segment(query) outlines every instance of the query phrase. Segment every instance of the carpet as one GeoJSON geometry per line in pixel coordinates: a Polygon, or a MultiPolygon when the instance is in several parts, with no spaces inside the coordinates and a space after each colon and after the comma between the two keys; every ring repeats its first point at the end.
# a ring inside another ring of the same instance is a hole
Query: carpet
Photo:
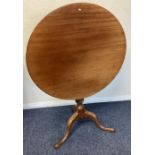
{"type": "Polygon", "coordinates": [[[120,102],[97,103],[91,104],[87,104],[85,105],[87,109],[95,113],[100,121],[104,123],[105,126],[109,127],[113,127],[116,129],[116,133],[111,133],[103,131],[97,128],[94,123],[88,120],[80,121],[75,124],[72,130],[72,134],[71,135],[65,144],[63,144],[61,148],[56,151],[53,146],[63,135],[65,131],[67,119],[72,115],[72,106],[67,106],[47,108],[36,109],[28,110],[24,110],[23,115],[23,154],[26,155],[130,155],[131,153],[131,101],[122,101],[120,102]]]}

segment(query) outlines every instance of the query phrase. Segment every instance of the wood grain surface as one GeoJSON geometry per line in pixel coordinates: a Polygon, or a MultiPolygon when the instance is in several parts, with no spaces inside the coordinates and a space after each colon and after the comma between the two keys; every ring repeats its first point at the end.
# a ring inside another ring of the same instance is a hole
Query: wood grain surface
{"type": "Polygon", "coordinates": [[[48,94],[55,97],[63,99],[78,99],[87,97],[92,95],[103,89],[105,87],[112,81],[118,72],[123,62],[125,56],[126,44],[125,35],[121,25],[116,18],[108,11],[102,7],[94,4],[82,3],[75,3],[61,7],[47,15],[35,28],[28,42],[26,58],[27,65],[30,76],[39,88],[48,94]]]}

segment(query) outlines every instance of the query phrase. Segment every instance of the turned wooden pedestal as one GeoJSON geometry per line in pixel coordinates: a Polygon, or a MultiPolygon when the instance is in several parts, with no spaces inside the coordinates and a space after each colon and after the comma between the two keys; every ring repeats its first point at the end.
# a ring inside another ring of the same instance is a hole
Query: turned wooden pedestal
{"type": "Polygon", "coordinates": [[[44,18],[41,21],[35,28],[30,37],[27,48],[26,59],[28,71],[32,79],[39,88],[49,95],[62,99],[73,100],[77,99],[76,102],[77,104],[73,115],[68,119],[66,132],[63,138],[55,146],[55,148],[59,148],[66,140],[70,134],[73,123],[81,119],[90,119],[95,122],[96,126],[105,131],[114,131],[114,128],[107,128],[100,124],[95,114],[86,110],[83,104],[83,99],[100,91],[108,85],[115,77],[119,71],[123,63],[125,56],[126,44],[125,35],[122,27],[117,18],[104,8],[95,4],[83,3],[74,3],[59,8],[51,12],[44,18]]]}
{"type": "Polygon", "coordinates": [[[56,149],[60,148],[61,145],[66,141],[69,136],[71,132],[72,127],[75,121],[86,119],[92,120],[96,125],[98,128],[104,131],[114,132],[116,130],[113,128],[109,128],[102,125],[101,122],[100,122],[95,114],[91,112],[86,110],[83,103],[84,99],[80,99],[76,100],[77,105],[75,107],[73,115],[68,119],[66,131],[63,138],[56,144],[55,143],[55,147],[56,149]]]}

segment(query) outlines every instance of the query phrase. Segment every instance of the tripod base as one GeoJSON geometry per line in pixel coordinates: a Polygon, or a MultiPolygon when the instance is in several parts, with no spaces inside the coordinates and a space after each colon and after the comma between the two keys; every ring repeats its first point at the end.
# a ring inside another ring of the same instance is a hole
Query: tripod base
{"type": "Polygon", "coordinates": [[[97,118],[97,116],[93,113],[86,110],[83,104],[84,99],[78,99],[80,100],[76,100],[77,105],[75,107],[73,115],[68,119],[66,131],[63,138],[54,146],[56,150],[57,149],[60,148],[63,143],[67,140],[71,132],[72,127],[75,121],[77,121],[83,119],[89,119],[93,121],[99,129],[103,130],[104,131],[114,132],[116,130],[113,128],[108,128],[102,125],[97,118]]]}

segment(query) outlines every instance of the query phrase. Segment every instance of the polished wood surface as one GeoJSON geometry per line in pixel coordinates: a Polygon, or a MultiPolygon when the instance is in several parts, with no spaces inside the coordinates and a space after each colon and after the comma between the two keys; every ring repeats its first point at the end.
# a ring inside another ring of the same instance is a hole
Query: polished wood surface
{"type": "Polygon", "coordinates": [[[35,28],[29,40],[27,50],[26,58],[28,70],[31,77],[38,87],[48,94],[55,97],[65,99],[75,99],[84,98],[94,94],[106,87],[114,78],[118,72],[123,62],[125,56],[126,44],[125,36],[122,27],[116,18],[107,10],[97,5],[85,3],[75,3],[61,7],[47,15],[35,28]]]}

